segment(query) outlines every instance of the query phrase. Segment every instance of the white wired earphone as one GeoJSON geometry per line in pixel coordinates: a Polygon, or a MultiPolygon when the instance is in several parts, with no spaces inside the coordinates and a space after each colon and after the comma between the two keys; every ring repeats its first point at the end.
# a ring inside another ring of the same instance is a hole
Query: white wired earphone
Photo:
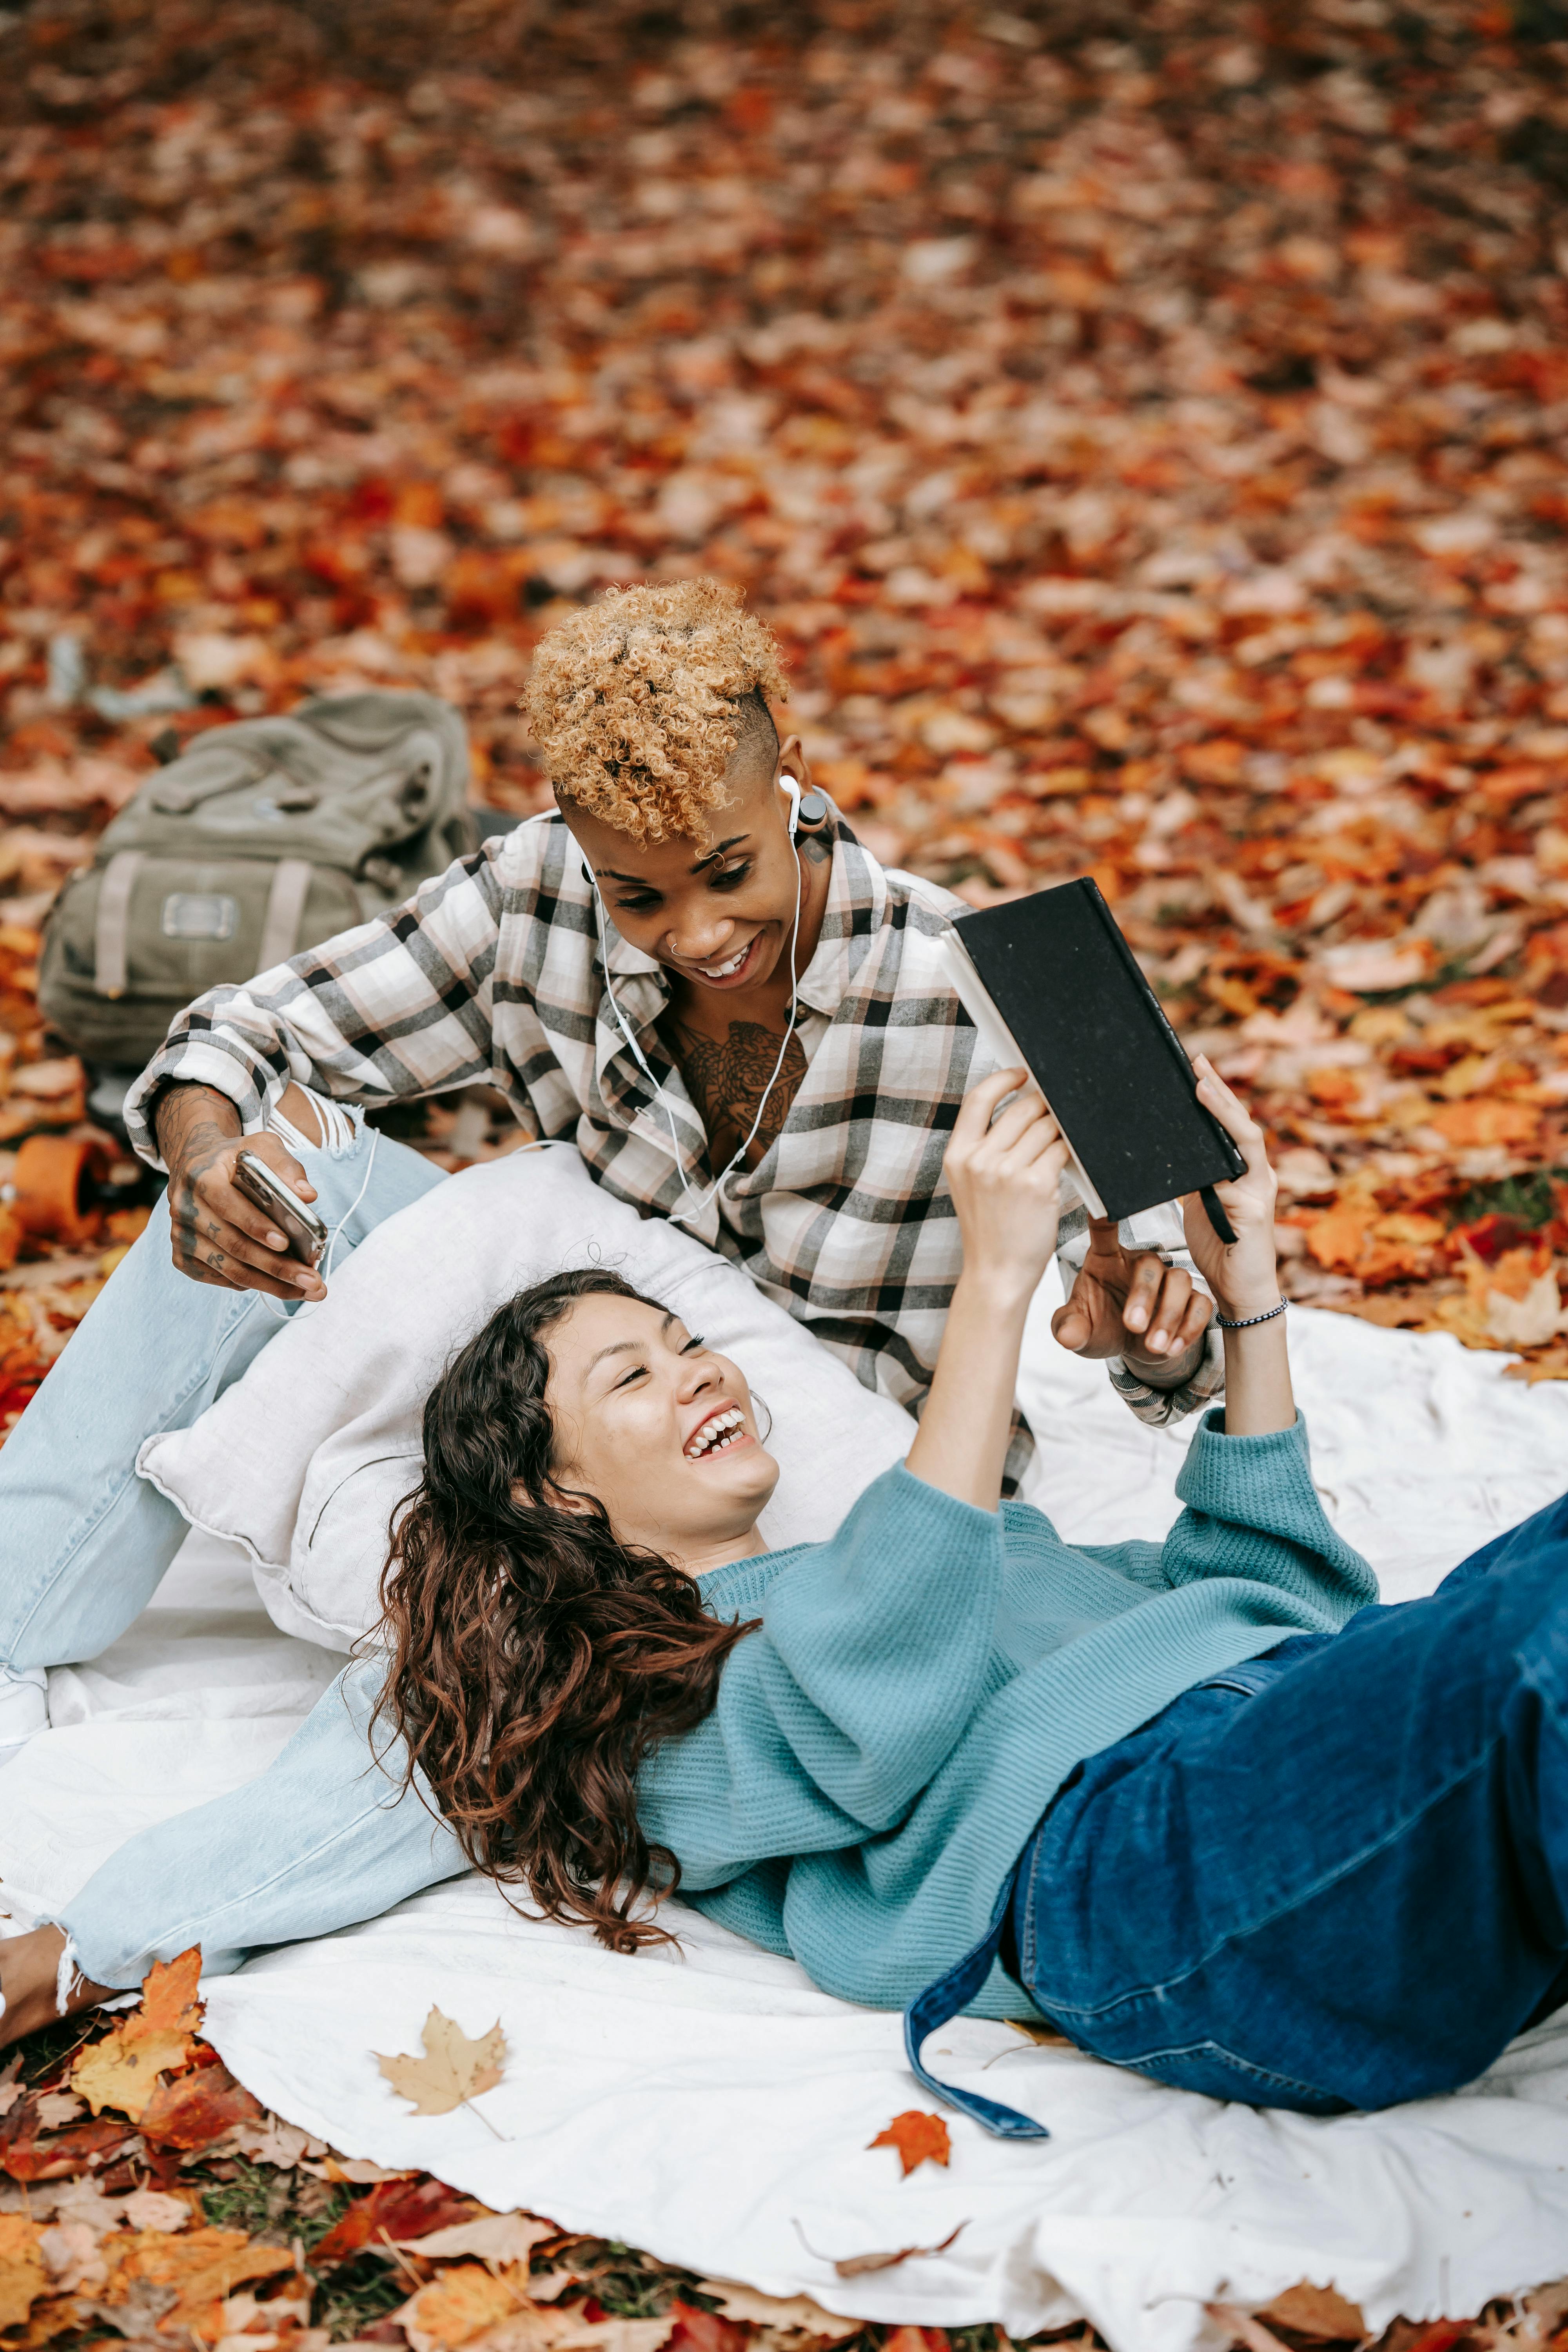
{"type": "MultiPolygon", "coordinates": [[[[362,1184],[348,1209],[331,1230],[321,1265],[316,1269],[324,1284],[329,1282],[338,1244],[348,1223],[363,1201],[370,1184],[381,1130],[373,1129],[362,1184]]],[[[296,1320],[307,1318],[326,1302],[322,1299],[297,1301],[282,1306],[268,1293],[258,1293],[274,1319],[296,1320]]],[[[332,1123],[346,1120],[340,1106],[316,1097],[317,1121],[323,1127],[322,1144],[332,1141],[332,1123]]],[[[270,1117],[264,1118],[264,1128],[271,1129],[270,1117]]]]}
{"type": "MultiPolygon", "coordinates": [[[[752,1127],[731,1160],[693,1204],[690,1183],[681,1175],[686,1205],[669,1213],[670,1222],[679,1223],[703,1213],[743,1158],[759,1131],[767,1102],[781,1072],[796,1024],[798,1006],[798,976],[795,954],[802,899],[803,878],[799,851],[795,846],[802,805],[801,785],[791,774],[782,773],[778,781],[791,797],[788,834],[796,865],[796,891],[789,949],[792,988],[789,1018],[784,1039],[752,1127]]],[[[605,929],[607,916],[595,876],[584,859],[584,872],[594,891],[605,990],[617,1024],[637,1064],[652,1087],[668,1129],[679,1172],[683,1155],[679,1137],[659,1083],[625,1018],[613,989],[605,929]]]]}
{"type": "MultiPolygon", "coordinates": [[[[731,1160],[693,1205],[670,1213],[670,1222],[678,1223],[702,1213],[750,1148],[759,1129],[766,1105],[782,1069],[798,1015],[798,979],[795,959],[803,882],[799,854],[795,849],[796,895],[790,940],[792,990],[789,1019],[780,1050],[749,1131],[731,1160]]],[[[598,941],[605,972],[605,985],[616,1020],[637,1065],[653,1087],[670,1133],[678,1171],[682,1159],[679,1138],[658,1079],[626,1023],[614,992],[605,929],[607,917],[596,877],[584,858],[583,869],[595,895],[598,941]]],[[[340,1236],[368,1189],[380,1132],[374,1129],[363,1180],[353,1203],[331,1232],[321,1271],[323,1282],[329,1277],[340,1236]]],[[[793,848],[796,839],[802,803],[800,783],[785,772],[778,780],[791,799],[788,836],[793,848]]],[[[310,1314],[321,1301],[300,1301],[292,1314],[263,1292],[259,1295],[276,1319],[295,1319],[310,1314]]],[[[525,823],[550,823],[557,813],[548,809],[525,823]]],[[[692,1188],[682,1176],[683,1191],[689,1197],[692,1188]]]]}

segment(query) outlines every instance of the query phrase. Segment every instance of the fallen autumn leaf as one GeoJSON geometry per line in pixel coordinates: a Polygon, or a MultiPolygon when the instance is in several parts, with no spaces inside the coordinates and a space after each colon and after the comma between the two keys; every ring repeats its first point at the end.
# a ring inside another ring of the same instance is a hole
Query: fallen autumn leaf
{"type": "Polygon", "coordinates": [[[898,2150],[904,2178],[925,2161],[946,2167],[950,2161],[951,2145],[947,2126],[941,2116],[923,2111],[912,2110],[900,2113],[868,2146],[872,2148],[889,2145],[898,2150]]]}
{"type": "Polygon", "coordinates": [[[907,2246],[895,2251],[872,2252],[843,2257],[833,2257],[818,2252],[805,2237],[797,2221],[794,2225],[802,2243],[815,2259],[830,2262],[837,2275],[846,2278],[893,2268],[911,2259],[928,2258],[944,2252],[969,2224],[967,2221],[957,2225],[942,2241],[925,2246],[907,2246]]]}
{"type": "Polygon", "coordinates": [[[499,2022],[481,2037],[471,2039],[434,2004],[422,2029],[423,2056],[376,2054],[380,2071],[399,2095],[409,2101],[414,2112],[426,2116],[447,2114],[497,2086],[501,2080],[508,2049],[499,2022]]]}

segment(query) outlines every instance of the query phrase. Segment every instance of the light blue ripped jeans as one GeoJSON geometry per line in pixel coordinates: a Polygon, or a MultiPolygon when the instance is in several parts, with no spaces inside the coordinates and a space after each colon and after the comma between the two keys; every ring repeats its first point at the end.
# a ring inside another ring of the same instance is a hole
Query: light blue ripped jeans
{"type": "MultiPolygon", "coordinates": [[[[97,1656],[141,1615],[189,1530],[174,1506],[134,1473],[137,1450],[151,1433],[189,1425],[252,1361],[296,1307],[189,1280],[173,1265],[166,1199],[98,1298],[0,1454],[0,1664],[16,1675],[97,1656]]],[[[379,1671],[370,1660],[347,1668],[267,1773],[242,1789],[132,1839],[62,1911],[81,1969],[99,1983],[137,1984],[150,1963],[200,1941],[210,1971],[233,1969],[252,1946],[319,1934],[380,1912],[406,1894],[463,1867],[454,1840],[414,1796],[395,1803],[395,1778],[373,1764],[365,1729],[379,1671]]],[[[340,1106],[316,1106],[327,1141],[313,1145],[275,1113],[271,1123],[317,1190],[316,1212],[337,1238],[335,1265],[377,1225],[441,1181],[441,1171],[340,1106]]]]}

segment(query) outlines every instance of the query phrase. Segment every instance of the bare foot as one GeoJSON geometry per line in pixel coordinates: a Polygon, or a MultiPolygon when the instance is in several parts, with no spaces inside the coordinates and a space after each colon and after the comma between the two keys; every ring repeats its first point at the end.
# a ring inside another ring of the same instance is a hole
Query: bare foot
{"type": "Polygon", "coordinates": [[[59,1965],[67,1939],[62,1928],[47,1925],[16,1937],[0,1940],[0,1992],[5,2003],[0,2014],[0,2049],[47,2024],[115,1997],[117,1989],[98,1985],[72,1969],[69,1990],[62,2006],[58,1992],[59,1965]]]}

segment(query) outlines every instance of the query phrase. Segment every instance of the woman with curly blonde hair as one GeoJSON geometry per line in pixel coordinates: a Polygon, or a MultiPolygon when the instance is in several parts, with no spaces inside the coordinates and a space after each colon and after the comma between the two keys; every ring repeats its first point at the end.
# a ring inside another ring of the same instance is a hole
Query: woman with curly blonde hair
{"type": "MultiPolygon", "coordinates": [[[[786,690],[778,644],[730,586],[695,579],[619,589],[556,623],[538,645],[526,698],[534,741],[553,789],[552,811],[484,843],[395,910],[238,984],[215,987],[180,1015],[125,1107],[136,1149],[170,1175],[167,1197],[6,1446],[0,1468],[0,1759],[44,1724],[47,1667],[97,1655],[142,1608],[186,1532],[175,1507],[134,1470],[148,1434],[186,1425],[249,1363],[289,1307],[323,1295],[323,1276],[288,1255],[282,1233],[235,1187],[238,1155],[255,1151],[335,1233],[338,1256],[442,1177],[429,1160],[364,1125],[358,1108],[482,1084],[500,1092],[532,1137],[575,1144],[596,1183],[645,1215],[673,1219],[735,1263],[876,1390],[917,1411],[928,1391],[961,1256],[942,1151],[977,1064],[975,1034],[945,980],[939,943],[956,900],[876,864],[812,779],[799,735],[781,740],[770,708],[786,690]]],[[[1169,1248],[1134,1254],[1074,1203],[1060,1222],[1069,1297],[1055,1324],[1063,1345],[1103,1359],[1134,1412],[1153,1422],[1194,1410],[1219,1390],[1223,1363],[1172,1212],[1169,1248]]],[[[1032,1443],[1016,1422],[1007,1467],[1013,1486],[1032,1443]]]]}

